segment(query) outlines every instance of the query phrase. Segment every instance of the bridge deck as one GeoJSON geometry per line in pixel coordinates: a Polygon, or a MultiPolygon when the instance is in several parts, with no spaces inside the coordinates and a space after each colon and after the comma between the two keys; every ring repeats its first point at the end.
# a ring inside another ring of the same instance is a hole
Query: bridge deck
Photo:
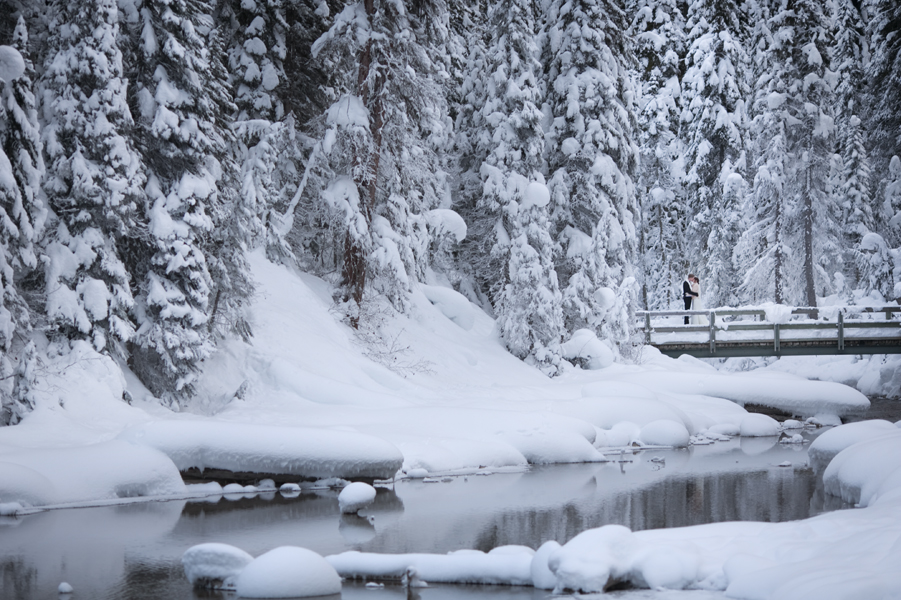
{"type": "Polygon", "coordinates": [[[636,314],[643,318],[645,343],[658,348],[663,353],[673,357],[686,354],[700,358],[767,356],[901,354],[901,318],[901,307],[830,309],[794,309],[790,322],[767,322],[764,310],[658,311],[641,311],[636,314]],[[705,325],[682,325],[682,318],[687,315],[704,315],[710,322],[705,325]],[[816,318],[825,313],[830,318],[816,318]]]}

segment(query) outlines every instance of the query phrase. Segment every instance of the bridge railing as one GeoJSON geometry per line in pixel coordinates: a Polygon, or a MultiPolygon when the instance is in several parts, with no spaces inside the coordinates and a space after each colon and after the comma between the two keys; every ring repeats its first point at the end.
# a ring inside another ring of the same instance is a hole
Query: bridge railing
{"type": "MultiPolygon", "coordinates": [[[[715,309],[700,311],[675,310],[671,311],[637,311],[635,315],[643,320],[644,342],[662,350],[693,347],[696,355],[718,355],[717,347],[726,344],[733,348],[771,346],[764,354],[782,354],[786,345],[833,346],[836,353],[846,353],[847,343],[862,348],[863,340],[870,340],[878,346],[901,345],[901,306],[869,307],[850,307],[796,307],[791,310],[790,315],[780,312],[778,319],[767,321],[767,309],[715,309]],[[707,324],[682,324],[680,318],[703,315],[708,320],[707,324]],[[698,349],[702,345],[708,346],[705,350],[698,349]]],[[[748,351],[732,355],[751,355],[748,351]]]]}

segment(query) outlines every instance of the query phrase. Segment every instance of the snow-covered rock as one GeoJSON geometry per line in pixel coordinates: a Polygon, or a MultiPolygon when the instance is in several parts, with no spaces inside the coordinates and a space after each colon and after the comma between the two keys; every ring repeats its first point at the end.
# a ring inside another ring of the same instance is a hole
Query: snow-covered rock
{"type": "Polygon", "coordinates": [[[203,543],[190,548],[182,555],[182,563],[186,578],[196,588],[221,589],[234,590],[238,576],[245,567],[253,561],[253,557],[244,551],[231,545],[219,543],[203,543]]]}
{"type": "Polygon", "coordinates": [[[341,579],[335,570],[322,556],[308,549],[290,546],[283,546],[274,549],[258,557],[246,566],[237,577],[236,588],[239,597],[250,598],[288,598],[322,596],[341,593],[341,579]]]}
{"type": "Polygon", "coordinates": [[[760,414],[749,414],[741,421],[739,433],[743,437],[766,437],[779,435],[780,431],[779,423],[774,419],[766,415],[760,414]]]}
{"type": "Polygon", "coordinates": [[[860,506],[870,506],[883,495],[891,493],[901,498],[901,461],[896,457],[901,457],[901,429],[895,428],[894,432],[886,432],[876,437],[855,443],[837,453],[825,469],[823,473],[824,488],[827,493],[839,497],[845,502],[860,506]]]}
{"type": "Polygon", "coordinates": [[[352,514],[372,503],[376,497],[376,491],[374,487],[368,484],[361,482],[353,482],[348,485],[339,493],[338,498],[340,512],[346,514],[352,514]]]}
{"type": "Polygon", "coordinates": [[[548,568],[548,560],[551,555],[558,550],[562,546],[557,542],[552,540],[544,543],[539,547],[531,561],[530,568],[533,586],[538,589],[553,590],[556,586],[556,575],[548,568]]]}
{"type": "Polygon", "coordinates": [[[688,431],[682,423],[669,420],[658,420],[647,424],[641,428],[639,436],[640,441],[646,445],[658,446],[687,447],[689,443],[690,436],[688,431]]]}

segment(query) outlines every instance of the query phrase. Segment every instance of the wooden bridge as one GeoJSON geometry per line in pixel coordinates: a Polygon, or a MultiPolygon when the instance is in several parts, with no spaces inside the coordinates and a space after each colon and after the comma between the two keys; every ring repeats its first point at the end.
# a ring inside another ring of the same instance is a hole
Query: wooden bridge
{"type": "Polygon", "coordinates": [[[674,357],[685,354],[700,358],[717,358],[763,356],[899,354],[901,350],[901,306],[883,307],[839,307],[803,308],[776,310],[717,309],[701,311],[637,311],[636,315],[643,320],[644,342],[659,349],[664,354],[674,357]],[[707,325],[683,324],[685,316],[702,316],[708,319],[707,325]]]}

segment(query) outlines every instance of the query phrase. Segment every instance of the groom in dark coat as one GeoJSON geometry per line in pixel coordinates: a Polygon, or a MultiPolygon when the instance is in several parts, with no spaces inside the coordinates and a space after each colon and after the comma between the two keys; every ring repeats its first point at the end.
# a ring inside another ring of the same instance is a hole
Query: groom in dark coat
{"type": "MultiPolygon", "coordinates": [[[[691,287],[691,283],[695,278],[694,274],[689,274],[683,282],[682,286],[684,305],[684,310],[690,310],[691,308],[692,300],[696,297],[698,297],[698,293],[694,292],[691,287]]],[[[687,316],[684,319],[684,324],[688,325],[691,317],[687,316]]]]}

